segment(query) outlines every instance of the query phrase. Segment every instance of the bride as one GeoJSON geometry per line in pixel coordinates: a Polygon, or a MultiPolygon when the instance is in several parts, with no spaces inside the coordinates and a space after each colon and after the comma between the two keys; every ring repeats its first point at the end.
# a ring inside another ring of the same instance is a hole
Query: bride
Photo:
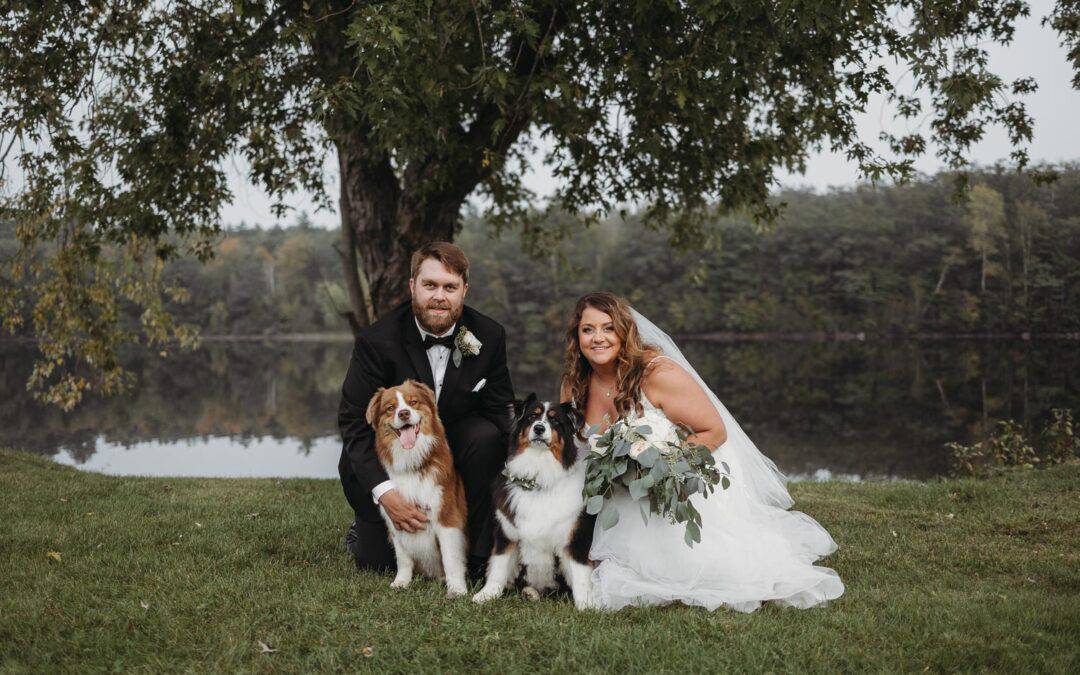
{"type": "Polygon", "coordinates": [[[758,451],[722,403],[706,386],[669,337],[618,297],[608,292],[589,293],[579,299],[566,333],[566,363],[559,397],[583,411],[587,427],[599,425],[599,432],[589,438],[594,441],[617,417],[629,419],[655,408],[673,422],[695,431],[688,440],[714,448],[713,455],[731,466],[731,485],[704,498],[699,493],[691,498],[702,517],[701,542],[690,548],[683,540],[683,528],[653,514],[644,523],[637,504],[624,489],[611,500],[619,513],[618,523],[610,529],[596,527],[589,557],[598,562],[593,572],[593,603],[608,609],[679,602],[714,609],[722,606],[751,613],[765,601],[804,609],[839,597],[845,588],[835,571],[812,563],[836,550],[836,543],[816,521],[803,513],[788,511],[793,502],[775,465],[758,451]]]}

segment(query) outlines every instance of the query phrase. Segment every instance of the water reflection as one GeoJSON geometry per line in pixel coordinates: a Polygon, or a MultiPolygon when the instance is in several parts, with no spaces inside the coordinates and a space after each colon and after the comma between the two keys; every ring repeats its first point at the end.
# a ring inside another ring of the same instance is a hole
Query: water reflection
{"type": "MultiPolygon", "coordinates": [[[[1015,418],[1036,429],[1052,407],[1080,408],[1080,357],[1074,343],[945,342],[684,344],[686,354],[763,451],[792,476],[802,479],[922,478],[941,473],[948,467],[942,445],[947,441],[976,439],[999,418],[1015,418]]],[[[199,351],[160,359],[155,354],[133,353],[126,358],[139,377],[138,388],[127,398],[91,399],[69,414],[35,403],[24,389],[34,352],[29,345],[0,343],[0,446],[21,448],[87,469],[119,474],[335,477],[340,444],[335,426],[338,394],[351,349],[350,341],[318,343],[206,343],[199,351]]],[[[510,345],[509,359],[518,395],[534,390],[546,398],[555,396],[560,359],[558,345],[510,345]]]]}

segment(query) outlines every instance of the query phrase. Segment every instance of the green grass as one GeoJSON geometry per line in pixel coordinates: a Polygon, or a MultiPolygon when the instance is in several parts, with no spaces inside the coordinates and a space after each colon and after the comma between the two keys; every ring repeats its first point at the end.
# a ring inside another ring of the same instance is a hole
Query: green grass
{"type": "Polygon", "coordinates": [[[847,583],[846,595],[824,607],[805,611],[767,607],[753,614],[674,607],[579,613],[567,602],[510,597],[480,608],[463,599],[446,600],[437,584],[424,582],[401,592],[388,588],[389,578],[355,571],[340,546],[349,513],[336,481],[122,478],[83,473],[23,454],[0,450],[0,671],[31,672],[126,669],[148,671],[466,670],[507,671],[904,671],[943,670],[1078,671],[1080,632],[1080,467],[1073,465],[1038,471],[1016,471],[993,479],[892,484],[804,484],[793,487],[798,507],[817,518],[835,537],[841,549],[827,561],[847,583]],[[278,651],[260,654],[259,640],[278,651]]]}

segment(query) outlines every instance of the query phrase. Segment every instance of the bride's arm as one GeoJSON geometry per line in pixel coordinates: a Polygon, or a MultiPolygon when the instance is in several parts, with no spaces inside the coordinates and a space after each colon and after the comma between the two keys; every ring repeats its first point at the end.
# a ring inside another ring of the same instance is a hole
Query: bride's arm
{"type": "Polygon", "coordinates": [[[642,385],[649,400],[655,405],[663,409],[664,413],[671,421],[686,426],[695,432],[687,440],[715,449],[727,440],[727,432],[719,413],[705,393],[689,373],[677,364],[667,359],[657,361],[646,375],[642,385]]]}

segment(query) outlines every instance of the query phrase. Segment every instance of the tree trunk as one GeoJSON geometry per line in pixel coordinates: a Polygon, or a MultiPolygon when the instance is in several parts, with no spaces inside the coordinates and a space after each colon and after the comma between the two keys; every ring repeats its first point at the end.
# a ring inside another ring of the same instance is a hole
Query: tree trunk
{"type": "Polygon", "coordinates": [[[425,199],[417,199],[408,190],[403,190],[387,156],[374,153],[367,146],[367,139],[360,129],[347,129],[334,137],[340,160],[342,242],[351,244],[352,261],[343,261],[353,309],[363,325],[371,318],[376,319],[409,298],[408,283],[412,253],[424,244],[437,240],[452,241],[458,228],[463,197],[449,196],[445,193],[430,195],[425,199]],[[356,267],[362,269],[362,280],[356,267]]]}

